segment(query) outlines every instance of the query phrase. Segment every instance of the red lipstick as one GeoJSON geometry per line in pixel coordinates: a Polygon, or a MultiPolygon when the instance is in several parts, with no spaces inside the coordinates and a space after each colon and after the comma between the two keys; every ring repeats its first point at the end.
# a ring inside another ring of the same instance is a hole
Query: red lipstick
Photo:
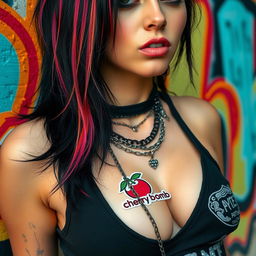
{"type": "Polygon", "coordinates": [[[163,38],[158,38],[150,40],[143,45],[139,48],[139,51],[143,54],[150,57],[161,57],[167,54],[171,45],[169,41],[165,38],[161,37],[163,38]]]}

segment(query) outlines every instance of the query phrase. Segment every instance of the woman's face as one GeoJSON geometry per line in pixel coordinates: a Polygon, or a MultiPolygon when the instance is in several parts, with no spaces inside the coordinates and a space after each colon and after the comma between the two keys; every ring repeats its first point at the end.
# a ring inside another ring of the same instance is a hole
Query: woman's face
{"type": "Polygon", "coordinates": [[[167,69],[170,62],[177,48],[178,44],[186,23],[187,14],[184,0],[118,0],[120,5],[117,22],[115,42],[113,45],[113,35],[110,39],[106,51],[106,62],[107,68],[116,71],[127,72],[139,75],[145,77],[151,77],[163,74],[167,69]]]}

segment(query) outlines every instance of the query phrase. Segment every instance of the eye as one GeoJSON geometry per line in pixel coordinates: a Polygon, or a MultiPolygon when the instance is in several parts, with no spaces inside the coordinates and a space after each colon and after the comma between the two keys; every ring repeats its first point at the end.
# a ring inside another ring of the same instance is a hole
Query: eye
{"type": "Polygon", "coordinates": [[[163,1],[160,0],[160,2],[161,2],[172,5],[177,5],[177,6],[181,4],[184,0],[161,0],[163,1]]]}
{"type": "Polygon", "coordinates": [[[138,0],[118,0],[118,7],[121,8],[127,8],[131,7],[136,4],[137,1],[138,3],[138,0]]]}

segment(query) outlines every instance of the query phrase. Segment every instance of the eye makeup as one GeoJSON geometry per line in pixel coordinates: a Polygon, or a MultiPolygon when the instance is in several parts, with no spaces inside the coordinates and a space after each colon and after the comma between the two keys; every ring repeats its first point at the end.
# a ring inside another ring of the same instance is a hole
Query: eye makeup
{"type": "Polygon", "coordinates": [[[139,0],[118,0],[118,7],[121,8],[130,8],[139,3],[139,0]]]}
{"type": "MultiPolygon", "coordinates": [[[[121,8],[130,8],[140,3],[140,0],[118,0],[118,7],[121,8]]],[[[177,6],[181,4],[181,3],[185,1],[183,0],[159,0],[159,2],[169,4],[167,5],[172,5],[177,6]]]]}

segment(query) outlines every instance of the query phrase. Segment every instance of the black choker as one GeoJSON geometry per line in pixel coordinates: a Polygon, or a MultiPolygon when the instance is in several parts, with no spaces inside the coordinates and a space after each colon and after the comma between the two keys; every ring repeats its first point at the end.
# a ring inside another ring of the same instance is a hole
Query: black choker
{"type": "Polygon", "coordinates": [[[121,106],[109,105],[110,115],[111,113],[111,118],[120,118],[136,116],[147,112],[151,110],[153,105],[155,104],[154,99],[157,97],[158,93],[157,87],[154,85],[152,90],[150,94],[148,99],[145,101],[137,104],[125,106],[121,106]]]}

